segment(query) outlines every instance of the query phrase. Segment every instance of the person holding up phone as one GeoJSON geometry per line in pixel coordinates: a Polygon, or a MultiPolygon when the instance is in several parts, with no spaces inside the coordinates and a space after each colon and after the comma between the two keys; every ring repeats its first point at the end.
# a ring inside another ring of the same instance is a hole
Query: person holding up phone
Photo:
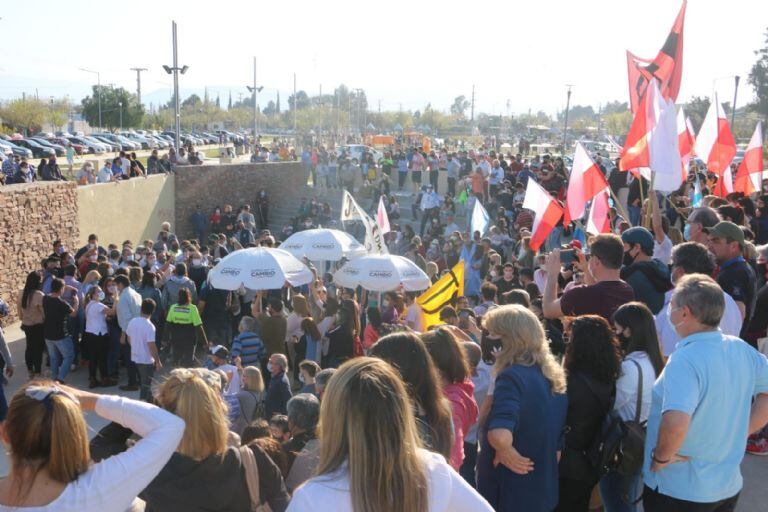
{"type": "Polygon", "coordinates": [[[568,316],[577,316],[591,314],[599,315],[609,321],[616,310],[624,304],[633,301],[635,297],[633,289],[619,277],[624,255],[623,241],[617,235],[602,234],[593,238],[590,247],[591,256],[588,262],[580,250],[574,250],[574,257],[580,260],[574,266],[585,273],[585,286],[574,287],[565,292],[558,299],[558,277],[562,266],[560,249],[554,249],[547,258],[544,266],[547,278],[543,293],[542,307],[545,318],[553,319],[568,316]]]}

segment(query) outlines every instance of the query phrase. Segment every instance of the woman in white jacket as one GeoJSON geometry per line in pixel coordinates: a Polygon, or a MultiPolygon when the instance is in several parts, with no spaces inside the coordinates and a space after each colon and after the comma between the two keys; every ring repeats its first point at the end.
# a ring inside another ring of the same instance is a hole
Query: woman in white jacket
{"type": "Polygon", "coordinates": [[[441,455],[421,449],[412,409],[404,384],[395,370],[387,363],[379,359],[360,357],[350,360],[341,366],[330,381],[323,397],[320,418],[320,458],[317,475],[295,491],[288,511],[322,511],[331,506],[336,512],[411,512],[492,511],[487,502],[452,469],[441,455]]]}
{"type": "Polygon", "coordinates": [[[11,468],[9,476],[0,481],[0,511],[61,512],[122,512],[130,507],[134,499],[160,471],[172,455],[183,435],[185,424],[180,417],[149,404],[117,396],[99,395],[56,384],[51,381],[32,381],[20,389],[12,399],[2,433],[3,442],[10,448],[11,468]],[[140,435],[142,439],[125,452],[95,464],[91,463],[88,436],[82,411],[93,411],[105,419],[119,423],[140,435]]]}
{"type": "MultiPolygon", "coordinates": [[[[635,421],[636,417],[644,425],[649,415],[654,383],[664,366],[653,314],[645,304],[638,302],[630,302],[617,309],[613,316],[612,321],[624,355],[619,378],[616,384],[616,395],[614,403],[614,409],[624,421],[635,421]],[[636,411],[639,397],[640,411],[636,411]]],[[[628,477],[611,470],[601,479],[599,486],[605,512],[635,512],[638,506],[634,504],[641,489],[641,472],[628,477]]]]}

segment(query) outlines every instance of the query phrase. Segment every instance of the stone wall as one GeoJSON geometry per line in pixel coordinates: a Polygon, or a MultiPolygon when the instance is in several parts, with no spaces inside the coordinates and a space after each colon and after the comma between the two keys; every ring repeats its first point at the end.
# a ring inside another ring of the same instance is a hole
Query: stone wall
{"type": "Polygon", "coordinates": [[[40,260],[52,253],[52,242],[60,238],[68,249],[78,248],[79,230],[77,212],[77,198],[76,183],[71,182],[44,182],[0,187],[0,297],[8,303],[12,315],[3,322],[7,324],[17,320],[16,304],[18,295],[23,288],[27,273],[40,267],[40,260]]]}
{"type": "Polygon", "coordinates": [[[78,209],[78,219],[80,230],[80,246],[85,245],[89,234],[95,233],[104,244],[113,243],[120,243],[125,240],[131,240],[135,246],[147,238],[156,239],[162,222],[167,221],[175,226],[175,208],[174,177],[165,175],[155,175],[145,178],[139,178],[113,183],[97,184],[77,187],[78,209]]]}
{"type": "Polygon", "coordinates": [[[295,199],[306,183],[307,179],[305,171],[299,162],[280,163],[189,166],[180,168],[176,176],[175,196],[176,212],[176,233],[183,238],[194,236],[190,220],[196,206],[200,205],[203,211],[209,216],[215,206],[232,205],[235,212],[242,204],[250,204],[254,209],[256,202],[256,197],[260,190],[266,189],[272,207],[288,198],[295,199]]]}

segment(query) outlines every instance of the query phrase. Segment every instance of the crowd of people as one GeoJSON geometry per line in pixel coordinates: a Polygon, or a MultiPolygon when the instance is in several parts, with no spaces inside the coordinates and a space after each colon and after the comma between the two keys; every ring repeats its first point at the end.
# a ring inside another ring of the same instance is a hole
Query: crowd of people
{"type": "MultiPolygon", "coordinates": [[[[198,208],[192,219],[193,232],[180,236],[166,223],[156,239],[102,246],[94,233],[83,248],[67,248],[57,241],[38,269],[31,269],[17,304],[26,338],[25,362],[30,380],[1,409],[12,462],[11,475],[0,483],[0,506],[38,507],[42,510],[127,510],[137,496],[148,510],[246,510],[258,504],[285,510],[410,511],[586,511],[599,499],[606,512],[637,510],[641,500],[645,511],[734,511],[742,485],[739,466],[745,452],[768,456],[768,360],[761,354],[768,325],[768,196],[707,196],[697,205],[688,183],[667,200],[649,189],[646,182],[598,161],[630,216],[613,204],[610,233],[588,236],[577,222],[557,225],[539,251],[531,249],[532,214],[522,206],[526,181],[534,179],[561,201],[567,185],[565,161],[548,157],[528,159],[484,150],[461,152],[411,150],[386,154],[383,161],[340,159],[320,148],[301,155],[317,187],[371,191],[371,209],[383,197],[394,223],[385,238],[391,253],[411,258],[434,282],[463,260],[465,292],[440,308],[438,325],[426,325],[415,293],[397,289],[381,294],[336,286],[328,268],[311,268],[315,278],[309,285],[267,291],[214,289],[206,273],[224,256],[245,247],[280,245],[268,227],[269,199],[260,192],[255,207],[226,205],[210,215],[198,208]],[[399,210],[389,177],[411,173],[415,206],[409,222],[399,210]],[[90,390],[114,387],[137,393],[138,401],[80,390],[67,385],[71,370],[87,365],[90,390]],[[470,232],[457,224],[477,200],[492,214],[488,233],[470,232]],[[111,422],[89,443],[81,410],[95,412],[111,422]],[[448,189],[440,196],[440,171],[447,173],[448,189]]],[[[335,224],[328,202],[304,199],[286,236],[297,230],[335,224]]],[[[0,343],[6,374],[15,369],[6,346],[0,343]]]]}

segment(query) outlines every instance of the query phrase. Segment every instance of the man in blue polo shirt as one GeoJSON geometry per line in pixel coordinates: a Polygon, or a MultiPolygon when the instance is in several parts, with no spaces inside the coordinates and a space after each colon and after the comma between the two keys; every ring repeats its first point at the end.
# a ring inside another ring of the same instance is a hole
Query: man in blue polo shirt
{"type": "Polygon", "coordinates": [[[714,280],[701,274],[691,274],[678,279],[670,302],[669,321],[681,339],[654,387],[645,445],[643,506],[645,510],[657,512],[674,511],[730,512],[734,510],[743,484],[740,468],[748,435],[768,424],[768,359],[740,339],[724,335],[718,328],[725,306],[722,290],[714,280]]]}

